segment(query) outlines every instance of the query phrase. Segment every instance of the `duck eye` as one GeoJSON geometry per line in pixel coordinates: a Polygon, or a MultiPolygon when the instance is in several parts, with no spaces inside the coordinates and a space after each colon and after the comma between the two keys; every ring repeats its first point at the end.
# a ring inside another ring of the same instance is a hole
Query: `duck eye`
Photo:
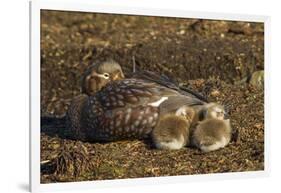
{"type": "Polygon", "coordinates": [[[109,78],[109,74],[108,73],[104,73],[103,75],[105,79],[108,79],[109,78]]]}

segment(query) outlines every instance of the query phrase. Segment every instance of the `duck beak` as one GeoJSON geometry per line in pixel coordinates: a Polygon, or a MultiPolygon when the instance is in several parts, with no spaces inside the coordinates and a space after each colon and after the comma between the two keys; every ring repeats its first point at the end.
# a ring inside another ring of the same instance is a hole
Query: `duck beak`
{"type": "Polygon", "coordinates": [[[114,72],[112,78],[112,80],[120,80],[125,78],[123,72],[118,70],[119,71],[114,72]]]}

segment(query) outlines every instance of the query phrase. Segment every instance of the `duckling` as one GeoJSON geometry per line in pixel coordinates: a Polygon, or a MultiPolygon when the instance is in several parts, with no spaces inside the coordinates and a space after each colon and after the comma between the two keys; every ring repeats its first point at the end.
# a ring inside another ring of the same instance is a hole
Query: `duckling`
{"type": "Polygon", "coordinates": [[[203,121],[199,121],[199,122],[193,132],[191,138],[191,143],[198,148],[204,152],[208,152],[216,150],[224,147],[230,142],[231,136],[231,131],[232,131],[229,119],[224,119],[225,117],[224,116],[225,112],[223,106],[215,103],[210,103],[210,104],[204,106],[204,117],[203,121]]]}
{"type": "MultiPolygon", "coordinates": [[[[191,128],[191,132],[194,130],[199,122],[204,120],[205,119],[215,117],[221,119],[227,119],[228,117],[228,116],[225,110],[224,106],[217,103],[213,103],[205,103],[201,105],[194,105],[190,106],[194,109],[195,113],[195,115],[192,122],[191,128]]],[[[176,106],[175,104],[174,106],[176,106]]]]}
{"type": "Polygon", "coordinates": [[[201,111],[202,111],[202,113],[203,119],[214,118],[222,120],[226,119],[225,118],[226,114],[224,106],[217,103],[208,103],[204,105],[201,111]]]}
{"type": "Polygon", "coordinates": [[[170,113],[162,115],[159,119],[158,123],[152,132],[152,139],[157,149],[168,149],[173,150],[180,149],[188,144],[189,144],[189,129],[193,118],[195,113],[195,111],[191,108],[187,106],[182,106],[174,113],[170,113]]]}

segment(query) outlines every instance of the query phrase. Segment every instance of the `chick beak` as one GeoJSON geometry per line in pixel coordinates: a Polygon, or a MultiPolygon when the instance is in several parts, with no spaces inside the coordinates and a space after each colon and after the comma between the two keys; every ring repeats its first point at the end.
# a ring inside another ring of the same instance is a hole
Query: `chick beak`
{"type": "Polygon", "coordinates": [[[224,119],[229,119],[229,114],[226,112],[224,112],[224,119]]]}

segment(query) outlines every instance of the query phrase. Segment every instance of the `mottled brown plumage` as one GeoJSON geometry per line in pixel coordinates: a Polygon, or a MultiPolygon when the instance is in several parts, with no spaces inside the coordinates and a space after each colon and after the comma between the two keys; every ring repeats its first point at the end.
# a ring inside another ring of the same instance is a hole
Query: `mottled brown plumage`
{"type": "Polygon", "coordinates": [[[82,130],[85,128],[81,127],[82,125],[82,111],[84,108],[88,98],[88,95],[84,94],[82,94],[73,98],[69,107],[68,108],[66,115],[66,128],[64,129],[62,134],[66,137],[76,139],[86,139],[85,132],[82,130]]]}
{"type": "MultiPolygon", "coordinates": [[[[174,90],[146,80],[134,79],[125,79],[114,81],[109,83],[94,95],[85,97],[85,103],[83,102],[80,118],[80,128],[78,131],[84,133],[76,136],[85,136],[85,139],[89,141],[110,141],[129,138],[143,138],[149,135],[158,121],[161,103],[158,104],[159,100],[161,102],[166,97],[169,101],[169,97],[180,96],[185,98],[185,103],[189,105],[198,104],[203,104],[201,100],[187,96],[183,96],[174,90]]],[[[79,127],[70,127],[70,129],[76,129],[79,127]]]]}
{"type": "MultiPolygon", "coordinates": [[[[66,133],[74,133],[78,139],[93,141],[110,141],[131,138],[143,138],[149,135],[157,123],[161,109],[161,104],[165,101],[172,99],[174,104],[175,98],[181,103],[176,104],[179,107],[185,105],[201,105],[205,103],[191,94],[184,95],[167,79],[160,76],[159,81],[153,81],[146,78],[142,79],[135,78],[125,79],[120,65],[114,61],[110,61],[91,66],[84,74],[82,80],[82,92],[88,95],[79,96],[74,99],[67,113],[68,127],[66,133]],[[164,84],[169,81],[168,87],[164,84]],[[110,76],[107,77],[103,76],[106,74],[110,76]]],[[[153,80],[157,80],[157,75],[154,73],[153,80]]],[[[170,109],[167,107],[167,111],[171,111],[174,107],[170,109]]]]}

